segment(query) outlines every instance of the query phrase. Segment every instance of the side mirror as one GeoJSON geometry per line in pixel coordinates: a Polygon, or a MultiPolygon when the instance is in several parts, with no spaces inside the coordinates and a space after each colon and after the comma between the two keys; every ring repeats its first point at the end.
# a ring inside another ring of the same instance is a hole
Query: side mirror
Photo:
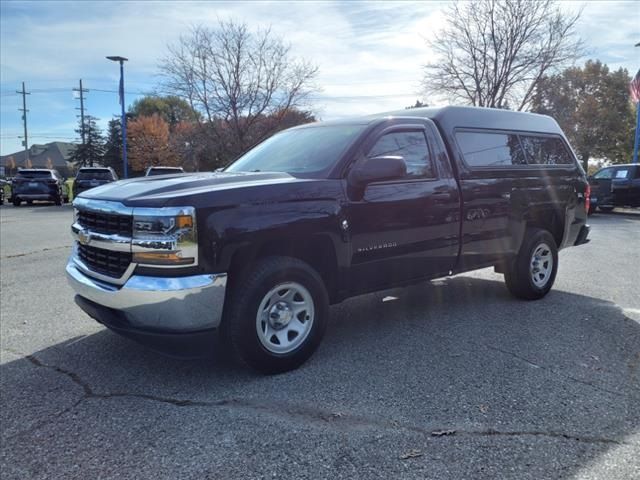
{"type": "Polygon", "coordinates": [[[405,160],[402,156],[379,156],[377,157],[367,158],[357,164],[350,172],[348,177],[349,183],[356,187],[363,187],[372,182],[398,179],[406,176],[407,168],[405,160]]]}

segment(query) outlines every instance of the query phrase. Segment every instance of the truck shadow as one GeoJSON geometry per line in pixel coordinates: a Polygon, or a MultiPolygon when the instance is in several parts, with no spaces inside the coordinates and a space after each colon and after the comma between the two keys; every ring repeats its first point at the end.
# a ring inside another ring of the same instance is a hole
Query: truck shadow
{"type": "MultiPolygon", "coordinates": [[[[259,423],[261,416],[288,416],[286,421],[299,422],[310,428],[346,428],[356,423],[359,429],[406,431],[413,436],[424,432],[425,442],[433,441],[429,433],[436,429],[450,429],[461,435],[485,435],[484,442],[508,453],[520,434],[546,452],[547,467],[540,465],[542,477],[571,478],[610,449],[630,444],[640,428],[640,317],[637,312],[599,299],[553,290],[543,301],[523,302],[510,297],[502,282],[468,276],[456,277],[352,299],[332,308],[332,318],[322,346],[309,362],[295,372],[265,378],[239,367],[218,353],[211,359],[184,361],[164,358],[106,330],[64,342],[25,357],[17,351],[0,369],[4,393],[2,403],[3,435],[13,436],[12,442],[2,442],[19,458],[28,463],[27,453],[18,453],[42,422],[80,422],[73,413],[86,408],[84,400],[158,402],[172,408],[195,406],[244,410],[259,423]],[[562,449],[568,449],[576,455],[558,471],[554,463],[563,463],[562,449]],[[24,398],[35,408],[24,409],[24,398]]],[[[97,432],[77,426],[76,447],[69,447],[70,460],[84,440],[97,432]]],[[[110,415],[94,418],[92,430],[109,431],[110,415]]],[[[83,454],[109,459],[109,448],[89,449],[83,445],[83,454]]],[[[145,417],[144,406],[126,413],[133,424],[145,417]]],[[[189,431],[189,422],[204,421],[202,416],[181,417],[181,430],[189,431]]],[[[174,431],[176,416],[156,418],[169,431],[174,431]]],[[[461,456],[459,462],[479,461],[461,456]]],[[[515,474],[504,471],[503,479],[515,474]]]]}

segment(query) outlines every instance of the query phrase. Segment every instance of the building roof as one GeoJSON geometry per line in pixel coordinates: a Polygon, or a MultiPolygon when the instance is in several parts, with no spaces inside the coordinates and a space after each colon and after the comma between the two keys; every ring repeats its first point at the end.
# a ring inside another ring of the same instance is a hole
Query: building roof
{"type": "MultiPolygon", "coordinates": [[[[29,159],[31,162],[31,168],[49,168],[60,169],[68,167],[68,162],[73,151],[76,147],[76,144],[67,142],[53,142],[45,144],[33,144],[29,149],[29,159]]],[[[23,150],[0,157],[0,166],[13,168],[28,167],[25,163],[26,159],[25,151],[23,150]]]]}

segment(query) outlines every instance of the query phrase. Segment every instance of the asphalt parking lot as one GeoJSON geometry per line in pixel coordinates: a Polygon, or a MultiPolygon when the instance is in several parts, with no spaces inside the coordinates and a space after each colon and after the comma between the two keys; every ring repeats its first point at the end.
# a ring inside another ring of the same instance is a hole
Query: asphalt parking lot
{"type": "Polygon", "coordinates": [[[487,270],[352,299],[332,308],[332,319],[320,350],[298,371],[266,378],[234,365],[221,356],[189,361],[164,358],[104,329],[76,308],[62,271],[72,243],[68,233],[72,215],[70,206],[5,207],[0,207],[1,255],[0,367],[1,473],[2,479],[79,478],[225,479],[230,478],[316,478],[592,479],[640,478],[640,221],[640,214],[593,215],[591,244],[561,252],[559,273],[553,292],[540,302],[521,302],[510,297],[499,275],[487,270]]]}

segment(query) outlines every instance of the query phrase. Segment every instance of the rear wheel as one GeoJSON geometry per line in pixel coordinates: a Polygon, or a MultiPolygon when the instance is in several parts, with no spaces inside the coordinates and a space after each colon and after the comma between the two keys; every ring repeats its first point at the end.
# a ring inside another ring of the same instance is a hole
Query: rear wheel
{"type": "Polygon", "coordinates": [[[322,338],[326,327],[328,315],[328,296],[322,280],[316,271],[302,261],[287,257],[270,257],[261,261],[246,274],[241,281],[236,281],[234,291],[230,292],[229,303],[226,307],[221,332],[226,344],[232,349],[234,354],[254,369],[267,374],[279,373],[295,369],[303,363],[314,353],[322,338]]]}
{"type": "Polygon", "coordinates": [[[27,205],[31,205],[33,204],[33,200],[28,200],[26,201],[27,205]]]}
{"type": "Polygon", "coordinates": [[[12,202],[14,206],[15,207],[19,207],[21,204],[21,200],[19,199],[13,199],[12,202]]]}
{"type": "Polygon", "coordinates": [[[608,206],[607,207],[599,206],[598,209],[603,212],[607,213],[613,211],[614,207],[608,206]]]}
{"type": "Polygon", "coordinates": [[[533,300],[542,298],[548,293],[554,282],[558,267],[558,256],[556,243],[552,235],[546,230],[534,228],[526,229],[524,240],[519,252],[505,270],[505,282],[510,292],[515,296],[522,299],[533,300]]]}

